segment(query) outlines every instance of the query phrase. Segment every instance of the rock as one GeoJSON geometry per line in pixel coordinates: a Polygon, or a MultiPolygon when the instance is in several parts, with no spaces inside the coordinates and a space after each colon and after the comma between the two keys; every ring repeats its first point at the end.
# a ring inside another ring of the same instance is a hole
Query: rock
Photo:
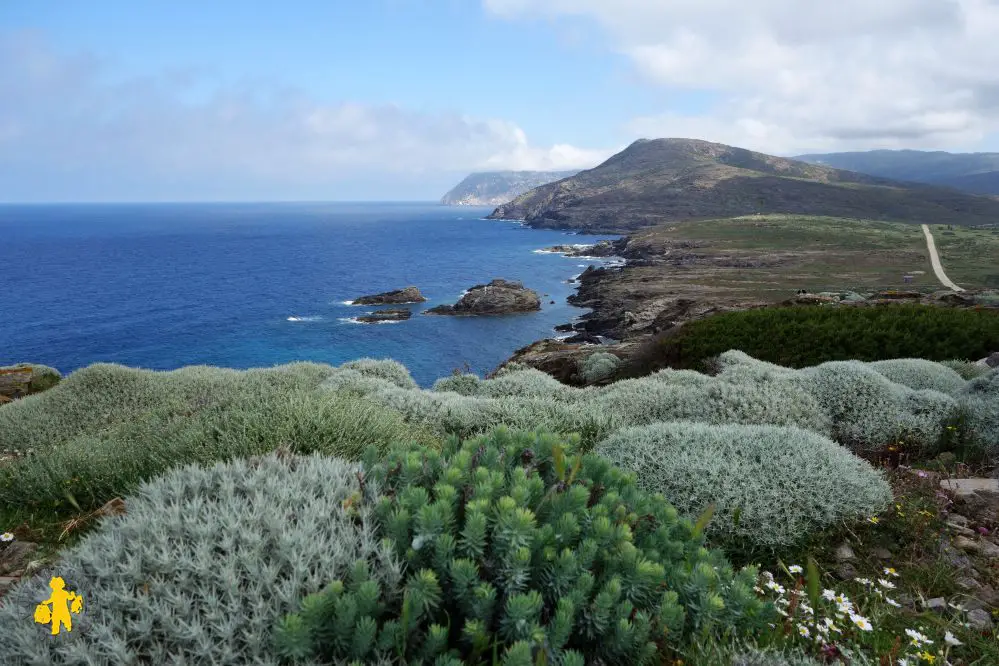
{"type": "Polygon", "coordinates": [[[999,479],[975,478],[965,478],[961,479],[947,479],[941,480],[940,484],[945,490],[950,490],[960,497],[973,494],[980,491],[999,493],[999,479]]]}
{"type": "Polygon", "coordinates": [[[0,548],[0,576],[6,576],[16,571],[23,570],[30,557],[37,549],[37,544],[24,541],[13,541],[0,548]]]}
{"type": "Polygon", "coordinates": [[[938,597],[927,600],[925,603],[925,609],[938,612],[945,612],[947,608],[947,603],[945,598],[941,597],[938,597]]]}
{"type": "Polygon", "coordinates": [[[7,576],[0,576],[0,597],[3,597],[6,593],[15,583],[19,581],[19,577],[7,576]]]}
{"type": "Polygon", "coordinates": [[[840,580],[849,581],[857,577],[857,570],[853,565],[847,562],[843,562],[835,567],[835,574],[840,580]]]}
{"type": "Polygon", "coordinates": [[[999,351],[991,353],[985,360],[985,363],[988,367],[993,368],[999,367],[999,351]]]}
{"type": "Polygon", "coordinates": [[[981,553],[986,556],[992,558],[999,558],[999,546],[988,540],[983,539],[979,541],[981,548],[981,553]]]}
{"type": "Polygon", "coordinates": [[[399,304],[418,303],[427,301],[416,286],[409,286],[402,289],[371,295],[359,297],[352,302],[353,305],[380,305],[399,304]]]}
{"type": "Polygon", "coordinates": [[[948,524],[956,525],[962,527],[967,527],[969,523],[969,519],[963,515],[955,513],[952,513],[947,516],[947,520],[948,524]]]}
{"type": "Polygon", "coordinates": [[[880,547],[872,549],[872,554],[876,557],[882,560],[889,560],[893,559],[892,553],[887,549],[880,547]]]}
{"type": "Polygon", "coordinates": [[[486,285],[476,285],[469,289],[455,305],[443,305],[426,310],[423,314],[446,315],[498,315],[537,311],[541,309],[541,301],[536,291],[524,287],[522,283],[503,279],[495,279],[486,285]]]}
{"type": "Polygon", "coordinates": [[[951,531],[961,536],[970,538],[974,537],[976,533],[972,529],[950,522],[945,523],[951,531]]]}
{"type": "Polygon", "coordinates": [[[915,599],[911,595],[904,593],[900,593],[895,596],[895,601],[901,605],[904,608],[908,610],[915,610],[916,606],[915,599]]]}
{"type": "Polygon", "coordinates": [[[980,547],[977,541],[963,536],[957,536],[953,541],[954,546],[959,549],[969,552],[979,552],[980,547]]]}
{"type": "Polygon", "coordinates": [[[987,540],[981,539],[976,540],[963,536],[957,536],[954,540],[954,546],[968,552],[978,553],[987,557],[995,558],[999,557],[999,546],[987,540]]]}
{"type": "Polygon", "coordinates": [[[400,309],[388,309],[376,310],[357,317],[356,320],[365,323],[376,323],[390,321],[402,321],[407,320],[413,315],[409,309],[402,308],[400,309]]]}
{"type": "Polygon", "coordinates": [[[975,609],[968,612],[967,619],[972,628],[979,631],[989,631],[993,628],[993,623],[989,613],[982,609],[975,609]]]}
{"type": "Polygon", "coordinates": [[[561,324],[554,327],[555,332],[571,332],[575,330],[575,325],[571,323],[567,323],[565,324],[561,324]]]}
{"type": "Polygon", "coordinates": [[[968,557],[945,540],[940,543],[940,551],[942,556],[947,562],[950,565],[956,569],[961,570],[970,569],[973,565],[971,561],[968,557]]]}
{"type": "Polygon", "coordinates": [[[601,344],[601,339],[597,336],[587,332],[583,331],[564,340],[564,342],[571,344],[601,344]]]}
{"type": "Polygon", "coordinates": [[[978,591],[982,589],[982,584],[977,580],[971,577],[965,576],[967,577],[962,577],[955,580],[955,584],[966,591],[978,591]]]}
{"type": "Polygon", "coordinates": [[[53,368],[38,364],[21,363],[16,365],[0,367],[0,405],[15,399],[43,391],[55,386],[61,379],[61,374],[53,368]]]}
{"type": "Polygon", "coordinates": [[[848,543],[845,542],[838,546],[834,554],[835,558],[839,561],[850,561],[856,559],[855,553],[848,543]]]}
{"type": "Polygon", "coordinates": [[[919,299],[923,295],[919,292],[911,291],[905,291],[890,290],[877,293],[871,298],[881,300],[892,300],[915,299],[919,299]]]}

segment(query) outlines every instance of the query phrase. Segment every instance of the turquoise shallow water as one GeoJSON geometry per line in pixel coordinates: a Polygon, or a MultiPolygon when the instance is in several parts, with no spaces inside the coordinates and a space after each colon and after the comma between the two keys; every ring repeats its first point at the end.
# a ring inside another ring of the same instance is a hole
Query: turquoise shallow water
{"type": "Polygon", "coordinates": [[[406,364],[422,386],[466,364],[475,372],[490,371],[519,347],[552,334],[552,328],[584,312],[565,303],[574,288],[565,281],[598,261],[535,253],[537,249],[560,243],[593,242],[601,238],[525,228],[513,222],[480,220],[491,209],[417,203],[311,204],[0,205],[0,265],[5,268],[6,285],[0,291],[0,365],[23,361],[45,363],[66,372],[101,360],[160,370],[201,363],[247,369],[305,359],[335,364],[363,356],[394,358],[406,364]],[[547,296],[541,312],[516,316],[459,318],[414,315],[408,322],[372,325],[351,323],[350,318],[370,309],[342,303],[355,297],[414,284],[431,300],[413,311],[456,300],[466,288],[499,277],[517,280],[547,296]]]}

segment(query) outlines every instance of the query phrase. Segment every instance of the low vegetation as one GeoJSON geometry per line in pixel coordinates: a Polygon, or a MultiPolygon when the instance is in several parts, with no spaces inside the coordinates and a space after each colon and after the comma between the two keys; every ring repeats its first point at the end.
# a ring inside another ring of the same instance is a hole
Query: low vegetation
{"type": "Polygon", "coordinates": [[[756,309],[725,313],[686,323],[678,333],[661,336],[634,372],[664,367],[703,369],[708,360],[728,350],[739,349],[755,358],[790,367],[799,368],[836,360],[877,361],[896,358],[916,358],[935,361],[982,358],[999,348],[999,310],[955,309],[924,305],[898,305],[881,307],[835,306],[806,306],[756,309]]]}
{"type": "MultiPolygon", "coordinates": [[[[991,631],[964,611],[930,613],[921,602],[930,595],[954,598],[958,578],[946,563],[946,507],[932,471],[887,468],[918,463],[950,473],[999,462],[999,370],[914,358],[834,361],[791,367],[734,350],[714,356],[708,374],[680,368],[584,389],[566,386],[537,371],[512,364],[490,380],[467,374],[440,379],[431,390],[419,389],[401,364],[365,359],[338,367],[304,363],[248,372],[199,367],[160,373],[100,364],[75,372],[48,391],[0,406],[0,551],[29,538],[62,551],[54,569],[89,600],[71,635],[39,641],[46,629],[25,620],[45,593],[48,577],[33,563],[22,581],[0,597],[0,651],[10,663],[166,663],[208,654],[215,663],[365,663],[510,664],[683,663],[695,666],[739,664],[878,663],[880,659],[983,665],[998,657],[991,631]],[[833,554],[847,542],[858,552],[847,570],[833,554]],[[124,497],[124,516],[97,509],[124,497]],[[907,628],[928,639],[912,645],[907,628]],[[773,576],[756,577],[755,564],[773,576]]],[[[989,535],[999,525],[975,516],[961,534],[989,535]]],[[[981,583],[999,586],[992,566],[974,565],[981,583]]]]}

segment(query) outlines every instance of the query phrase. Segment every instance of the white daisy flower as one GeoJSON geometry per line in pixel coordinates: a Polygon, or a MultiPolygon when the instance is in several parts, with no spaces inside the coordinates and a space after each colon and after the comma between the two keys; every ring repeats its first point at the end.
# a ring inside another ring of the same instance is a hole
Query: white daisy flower
{"type": "Polygon", "coordinates": [[[866,586],[868,586],[872,585],[872,583],[870,579],[858,577],[854,579],[855,581],[866,586]]]}
{"type": "Polygon", "coordinates": [[[887,567],[883,569],[885,575],[897,578],[899,575],[895,569],[890,567],[887,567]]]}
{"type": "Polygon", "coordinates": [[[854,625],[864,631],[872,631],[873,627],[869,620],[861,615],[855,614],[851,614],[850,618],[854,625]]]}
{"type": "Polygon", "coordinates": [[[885,579],[878,579],[878,583],[885,589],[894,589],[895,585],[889,581],[885,579]]]}
{"type": "Polygon", "coordinates": [[[789,572],[793,574],[799,574],[803,572],[803,568],[799,565],[792,565],[788,567],[789,572]]]}
{"type": "Polygon", "coordinates": [[[905,634],[911,639],[912,645],[919,647],[925,644],[931,644],[934,642],[918,631],[911,629],[906,629],[905,634]]]}
{"type": "Polygon", "coordinates": [[[803,637],[807,638],[810,636],[810,632],[808,628],[807,627],[803,625],[799,625],[798,628],[798,633],[803,637]]]}
{"type": "Polygon", "coordinates": [[[0,542],[5,543],[12,542],[15,538],[13,534],[9,532],[4,533],[0,534],[0,542]]]}
{"type": "Polygon", "coordinates": [[[836,595],[835,591],[830,589],[824,589],[822,593],[822,597],[827,601],[831,601],[835,599],[836,595]]]}
{"type": "Polygon", "coordinates": [[[772,580],[767,581],[764,586],[780,594],[784,594],[786,590],[784,587],[772,580]]]}
{"type": "Polygon", "coordinates": [[[885,596],[885,601],[891,606],[895,608],[900,608],[901,604],[890,598],[886,597],[885,596]]]}
{"type": "Polygon", "coordinates": [[[946,631],[944,639],[947,644],[951,646],[959,646],[964,644],[956,638],[950,631],[946,631]]]}

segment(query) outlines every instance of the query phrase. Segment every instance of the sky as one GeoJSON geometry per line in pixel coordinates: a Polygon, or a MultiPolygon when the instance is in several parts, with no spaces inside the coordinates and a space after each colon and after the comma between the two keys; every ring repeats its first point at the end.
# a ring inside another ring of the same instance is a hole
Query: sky
{"type": "Polygon", "coordinates": [[[638,138],[677,137],[699,138],[781,155],[889,148],[999,152],[999,0],[356,0],[300,0],[268,1],[0,0],[0,202],[355,200],[434,200],[471,171],[510,169],[560,170],[592,167],[638,138]]]}

